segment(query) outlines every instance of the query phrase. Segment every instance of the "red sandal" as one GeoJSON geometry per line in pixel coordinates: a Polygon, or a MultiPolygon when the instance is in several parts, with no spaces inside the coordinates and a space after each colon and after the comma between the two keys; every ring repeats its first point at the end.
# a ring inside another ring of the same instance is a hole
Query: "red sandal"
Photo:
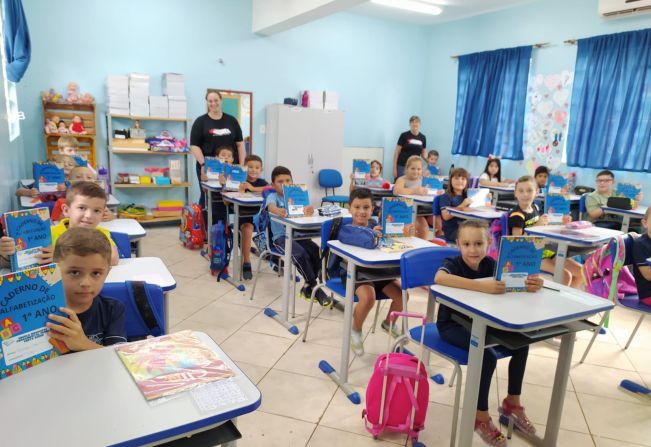
{"type": "Polygon", "coordinates": [[[514,427],[519,430],[524,434],[528,436],[534,436],[536,433],[536,429],[524,412],[524,407],[510,404],[504,399],[501,407],[497,408],[500,415],[500,422],[508,426],[507,436],[510,440],[514,427]]]}
{"type": "Polygon", "coordinates": [[[492,418],[487,421],[480,421],[476,419],[475,424],[474,430],[481,438],[485,443],[493,447],[507,447],[507,441],[502,433],[493,423],[492,418]]]}

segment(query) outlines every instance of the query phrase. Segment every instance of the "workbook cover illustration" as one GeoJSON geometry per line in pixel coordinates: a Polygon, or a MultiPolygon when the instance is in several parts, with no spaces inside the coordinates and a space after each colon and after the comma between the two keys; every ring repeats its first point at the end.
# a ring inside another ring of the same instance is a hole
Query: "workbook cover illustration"
{"type": "Polygon", "coordinates": [[[500,246],[496,268],[496,280],[505,282],[507,291],[526,291],[525,281],[528,276],[540,273],[540,268],[544,247],[544,237],[536,236],[502,236],[500,240],[500,246]]]}
{"type": "Polygon", "coordinates": [[[205,345],[189,329],[168,335],[117,346],[116,351],[121,360],[133,378],[146,400],[151,400],[188,390],[203,384],[231,377],[235,374],[214,351],[205,345]]]}
{"type": "Polygon", "coordinates": [[[39,263],[35,256],[41,252],[41,248],[52,246],[50,223],[50,216],[48,208],[42,207],[37,208],[8,212],[3,215],[7,236],[14,238],[15,248],[15,253],[10,257],[12,271],[16,271],[38,266],[39,263]]]}
{"type": "Polygon", "coordinates": [[[247,173],[246,169],[239,165],[226,165],[224,168],[224,174],[226,182],[224,186],[226,190],[230,190],[234,191],[239,190],[240,184],[245,183],[247,178],[247,173]]]}
{"type": "Polygon", "coordinates": [[[291,185],[283,185],[283,200],[285,208],[287,212],[287,217],[300,217],[305,215],[304,208],[309,205],[309,198],[306,184],[293,184],[291,185]]]}
{"type": "Polygon", "coordinates": [[[423,177],[422,182],[422,186],[428,188],[428,194],[435,194],[439,191],[443,189],[443,177],[437,176],[431,176],[429,177],[423,177]]]}
{"type": "Polygon", "coordinates": [[[364,185],[366,182],[366,176],[370,175],[371,169],[371,165],[369,160],[363,159],[353,159],[353,179],[356,185],[364,185]]]}
{"type": "Polygon", "coordinates": [[[49,314],[62,315],[58,308],[65,306],[65,302],[60,270],[55,263],[0,276],[0,380],[13,375],[67,352],[68,348],[62,343],[50,337],[49,330],[46,326],[49,314]]]}
{"type": "Polygon", "coordinates": [[[222,161],[215,157],[205,157],[205,164],[204,166],[206,175],[208,178],[208,180],[218,180],[220,175],[224,172],[224,168],[225,164],[222,161]]]}
{"type": "Polygon", "coordinates": [[[62,193],[66,190],[64,168],[55,163],[51,162],[35,162],[33,165],[33,173],[35,181],[35,186],[40,193],[62,193]]]}
{"type": "Polygon", "coordinates": [[[468,188],[467,191],[467,198],[471,200],[470,208],[477,208],[486,207],[491,205],[490,190],[486,188],[468,188]]]}
{"type": "Polygon", "coordinates": [[[427,168],[430,174],[430,176],[437,176],[440,174],[440,170],[438,166],[436,166],[428,165],[427,168]]]}
{"type": "Polygon", "coordinates": [[[631,183],[623,182],[618,182],[615,196],[620,197],[624,197],[632,200],[636,200],[636,197],[640,194],[642,190],[640,185],[631,183]]]}
{"type": "Polygon", "coordinates": [[[381,222],[382,230],[382,235],[386,237],[397,236],[403,236],[405,226],[413,223],[413,200],[408,198],[398,197],[384,197],[382,200],[382,218],[381,222]]]}
{"type": "Polygon", "coordinates": [[[561,194],[557,194],[547,193],[545,196],[545,202],[544,211],[548,216],[549,222],[553,224],[562,223],[563,216],[570,214],[570,201],[568,196],[561,194]]]}
{"type": "Polygon", "coordinates": [[[548,179],[547,188],[548,193],[560,194],[565,192],[564,190],[568,184],[568,178],[562,174],[558,173],[554,173],[549,175],[548,179]]]}

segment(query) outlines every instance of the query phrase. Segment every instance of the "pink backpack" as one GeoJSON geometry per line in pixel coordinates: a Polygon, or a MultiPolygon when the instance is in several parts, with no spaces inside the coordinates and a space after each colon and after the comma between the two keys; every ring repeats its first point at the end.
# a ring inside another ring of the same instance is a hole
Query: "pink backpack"
{"type": "Polygon", "coordinates": [[[625,294],[636,294],[637,290],[634,278],[628,268],[624,266],[625,252],[625,247],[624,240],[622,235],[616,235],[609,243],[604,245],[588,256],[583,266],[582,271],[586,285],[586,291],[594,295],[609,299],[613,302],[615,298],[621,299],[625,294]]]}
{"type": "MultiPolygon", "coordinates": [[[[417,441],[419,432],[423,429],[428,406],[429,390],[427,371],[421,359],[409,354],[398,352],[389,352],[378,357],[371,377],[366,390],[366,409],[362,412],[366,427],[375,439],[385,430],[408,434],[413,441],[417,441]]],[[[421,315],[397,312],[391,312],[391,325],[397,316],[421,318],[425,324],[425,318],[421,315]]],[[[421,333],[421,357],[423,339],[424,329],[421,333]]],[[[389,347],[391,344],[391,337],[389,337],[389,347]]]]}

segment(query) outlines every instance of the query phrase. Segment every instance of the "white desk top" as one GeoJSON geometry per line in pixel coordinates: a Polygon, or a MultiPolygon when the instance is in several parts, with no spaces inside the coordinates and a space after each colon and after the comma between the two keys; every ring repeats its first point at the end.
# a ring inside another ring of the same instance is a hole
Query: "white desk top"
{"type": "Polygon", "coordinates": [[[197,337],[217,354],[236,375],[231,380],[245,397],[245,402],[229,403],[209,413],[201,413],[189,391],[181,393],[168,401],[153,405],[147,402],[112,347],[70,354],[56,358],[0,381],[0,393],[12,406],[12,410],[4,413],[2,423],[3,445],[93,446],[122,445],[143,445],[213,425],[253,411],[260,405],[261,392],[207,334],[196,332],[197,337]]]}
{"type": "Polygon", "coordinates": [[[227,202],[236,203],[240,205],[255,205],[257,206],[263,204],[263,199],[261,195],[254,194],[249,192],[244,193],[231,191],[232,192],[222,192],[222,199],[227,202]]]}
{"type": "Polygon", "coordinates": [[[439,194],[417,195],[400,194],[399,196],[401,197],[413,199],[414,203],[419,204],[432,205],[434,197],[439,194]]]}
{"type": "Polygon", "coordinates": [[[650,266],[651,266],[651,258],[647,258],[646,260],[646,264],[650,266]]]}
{"type": "MultiPolygon", "coordinates": [[[[327,244],[333,252],[346,259],[354,261],[356,264],[364,266],[391,264],[398,264],[402,255],[405,252],[396,252],[390,253],[384,252],[379,249],[367,249],[342,243],[338,240],[330,240],[327,244]]],[[[428,247],[437,247],[437,245],[423,239],[412,237],[401,237],[393,239],[411,246],[407,251],[419,248],[428,247]]]]}
{"type": "Polygon", "coordinates": [[[643,218],[648,208],[648,206],[641,205],[636,208],[629,210],[625,210],[617,208],[605,207],[601,208],[606,212],[612,214],[624,215],[628,215],[634,217],[643,218]]]}
{"type": "MultiPolygon", "coordinates": [[[[21,196],[20,199],[20,204],[22,208],[31,208],[39,206],[42,202],[37,198],[21,196]]],[[[107,202],[107,206],[117,206],[121,203],[110,193],[107,202]]]]}
{"type": "Polygon", "coordinates": [[[146,231],[138,221],[134,219],[126,219],[120,218],[105,222],[101,222],[98,226],[103,228],[109,231],[128,234],[131,239],[137,239],[146,236],[146,231]]]}
{"type": "Polygon", "coordinates": [[[507,186],[489,185],[481,185],[478,187],[482,188],[486,188],[492,190],[490,191],[505,192],[509,192],[513,193],[515,190],[515,184],[511,184],[507,186]]]}
{"type": "Polygon", "coordinates": [[[367,189],[371,190],[372,192],[379,193],[385,192],[388,194],[390,194],[394,188],[394,184],[390,184],[389,188],[378,187],[374,187],[363,185],[354,185],[354,189],[366,188],[367,189]]]}
{"type": "Polygon", "coordinates": [[[216,180],[212,180],[205,182],[201,182],[201,187],[205,189],[208,189],[212,191],[221,191],[222,188],[220,182],[216,180]]]}
{"type": "Polygon", "coordinates": [[[623,234],[621,231],[608,229],[595,226],[583,229],[569,229],[562,225],[548,225],[546,226],[534,226],[525,228],[525,232],[530,235],[534,235],[543,236],[551,240],[568,242],[575,245],[590,246],[601,244],[609,240],[615,236],[623,234]]]}
{"type": "Polygon", "coordinates": [[[344,208],[340,214],[336,216],[320,216],[316,210],[314,215],[309,217],[292,217],[294,218],[281,217],[270,213],[269,215],[271,219],[284,225],[299,229],[312,228],[319,228],[323,222],[339,217],[346,217],[350,216],[349,210],[344,208]]]}
{"type": "Polygon", "coordinates": [[[116,283],[128,281],[144,281],[149,283],[159,285],[165,291],[169,291],[176,288],[176,281],[161,259],[154,257],[140,257],[134,258],[120,259],[118,265],[112,267],[106,280],[107,283],[116,283]]]}
{"type": "Polygon", "coordinates": [[[545,287],[536,293],[518,292],[513,292],[497,295],[438,285],[431,286],[431,290],[440,302],[469,316],[478,315],[489,321],[489,325],[508,330],[531,330],[580,319],[613,308],[613,303],[602,298],[598,298],[592,295],[545,279],[545,287]]]}
{"type": "Polygon", "coordinates": [[[492,207],[479,207],[475,208],[470,208],[464,211],[459,210],[452,208],[447,208],[447,211],[454,216],[465,219],[475,219],[490,220],[499,219],[503,213],[502,211],[499,211],[492,207]]]}

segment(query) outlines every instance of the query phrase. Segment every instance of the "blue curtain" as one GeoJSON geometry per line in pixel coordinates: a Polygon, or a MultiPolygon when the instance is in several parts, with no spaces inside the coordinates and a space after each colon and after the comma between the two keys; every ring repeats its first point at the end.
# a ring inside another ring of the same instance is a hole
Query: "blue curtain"
{"type": "Polygon", "coordinates": [[[31,55],[31,46],[27,24],[21,0],[3,0],[4,8],[4,41],[7,64],[6,68],[8,81],[19,82],[27,69],[31,55]]]}
{"type": "Polygon", "coordinates": [[[588,168],[640,171],[651,172],[651,29],[598,36],[579,40],[571,105],[567,145],[568,165],[588,168]]]}
{"type": "Polygon", "coordinates": [[[452,153],[486,157],[491,154],[507,159],[523,160],[523,133],[527,88],[532,47],[527,46],[463,55],[459,59],[456,115],[452,153]]]}

